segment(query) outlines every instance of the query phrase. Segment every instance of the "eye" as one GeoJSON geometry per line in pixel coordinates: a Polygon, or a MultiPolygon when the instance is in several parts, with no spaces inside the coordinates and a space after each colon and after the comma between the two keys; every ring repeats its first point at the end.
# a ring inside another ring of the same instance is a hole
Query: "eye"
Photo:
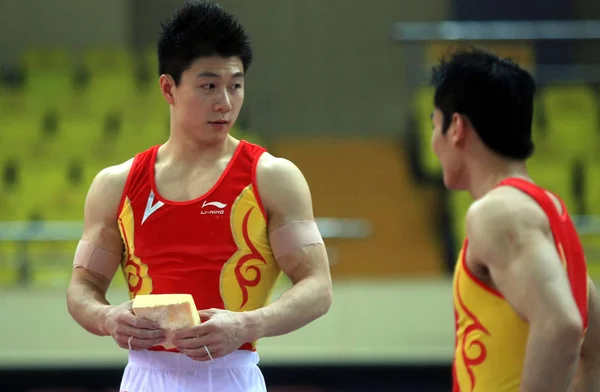
{"type": "Polygon", "coordinates": [[[237,83],[233,85],[233,89],[237,90],[238,89],[242,88],[242,85],[238,83],[237,83]]]}
{"type": "Polygon", "coordinates": [[[208,83],[210,84],[205,84],[201,86],[203,89],[210,90],[216,88],[216,85],[213,83],[208,83]]]}

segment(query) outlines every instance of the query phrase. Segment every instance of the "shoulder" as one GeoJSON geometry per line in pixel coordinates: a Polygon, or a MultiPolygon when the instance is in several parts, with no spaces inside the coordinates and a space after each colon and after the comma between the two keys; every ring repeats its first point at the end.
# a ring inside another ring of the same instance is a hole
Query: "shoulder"
{"type": "Polygon", "coordinates": [[[89,189],[86,200],[87,207],[102,206],[102,210],[108,210],[112,215],[113,211],[116,214],[127,179],[133,163],[133,157],[127,161],[117,165],[106,167],[99,171],[92,182],[89,189]]]}
{"type": "Polygon", "coordinates": [[[111,191],[110,193],[122,191],[129,175],[134,159],[132,158],[127,161],[120,164],[106,167],[99,171],[96,175],[92,183],[92,188],[99,187],[106,191],[111,191]]]}
{"type": "Polygon", "coordinates": [[[288,182],[291,180],[297,180],[300,178],[305,179],[300,169],[292,162],[288,159],[277,157],[265,151],[260,157],[257,163],[257,176],[262,177],[262,180],[273,181],[281,181],[288,182]]]}
{"type": "Polygon", "coordinates": [[[494,259],[493,255],[485,254],[494,250],[509,252],[509,250],[519,246],[529,239],[531,235],[540,234],[548,234],[551,230],[545,213],[539,205],[530,197],[517,189],[510,187],[500,187],[493,190],[472,204],[467,213],[466,220],[466,229],[470,247],[473,247],[480,251],[479,255],[488,259],[494,259]]]}
{"type": "Polygon", "coordinates": [[[307,182],[303,174],[296,164],[287,159],[274,156],[266,152],[260,156],[256,169],[256,180],[262,201],[268,212],[275,212],[312,209],[310,190],[307,182]]]}

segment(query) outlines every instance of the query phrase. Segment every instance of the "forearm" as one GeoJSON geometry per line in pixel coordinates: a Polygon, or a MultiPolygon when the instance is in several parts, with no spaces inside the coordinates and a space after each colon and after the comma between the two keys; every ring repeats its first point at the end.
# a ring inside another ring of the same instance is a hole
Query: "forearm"
{"type": "Polygon", "coordinates": [[[541,328],[531,324],[529,333],[521,384],[521,392],[566,392],[572,384],[577,370],[580,348],[581,334],[572,328],[564,327],[541,328]]]}
{"type": "Polygon", "coordinates": [[[105,323],[105,319],[106,313],[110,306],[103,293],[97,287],[90,283],[84,282],[77,282],[70,285],[67,292],[67,303],[69,312],[75,321],[90,333],[100,336],[105,336],[109,334],[104,329],[105,323]]]}
{"type": "Polygon", "coordinates": [[[282,335],[292,332],[308,324],[326,313],[330,307],[332,295],[331,290],[331,284],[329,280],[310,277],[299,281],[289,289],[278,299],[265,307],[246,313],[248,326],[251,336],[251,340],[282,335]]]}

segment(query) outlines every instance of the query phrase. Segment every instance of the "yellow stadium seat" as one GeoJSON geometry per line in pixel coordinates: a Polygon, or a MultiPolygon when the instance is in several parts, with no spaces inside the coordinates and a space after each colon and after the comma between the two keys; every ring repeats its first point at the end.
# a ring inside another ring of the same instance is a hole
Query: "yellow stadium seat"
{"type": "Polygon", "coordinates": [[[415,121],[414,125],[418,140],[419,165],[425,174],[431,178],[441,178],[442,172],[441,165],[438,158],[434,153],[431,146],[431,140],[433,129],[431,117],[434,109],[433,99],[434,93],[434,89],[430,87],[419,88],[416,94],[413,110],[415,121]]]}
{"type": "Polygon", "coordinates": [[[35,47],[29,48],[23,51],[21,57],[21,63],[27,72],[40,73],[48,72],[55,73],[72,70],[74,66],[74,60],[72,55],[68,48],[64,47],[51,47],[45,46],[43,47],[35,47]]]}
{"type": "Polygon", "coordinates": [[[32,171],[30,176],[35,179],[35,183],[27,184],[31,187],[37,186],[45,188],[44,192],[39,192],[35,195],[28,198],[32,204],[36,206],[42,213],[45,220],[59,221],[68,220],[81,220],[83,217],[83,208],[85,201],[85,197],[91,181],[90,179],[94,174],[90,173],[88,167],[84,161],[77,159],[59,164],[49,165],[39,170],[32,171]]]}
{"type": "MultiPolygon", "coordinates": [[[[21,183],[23,175],[17,161],[11,161],[7,158],[0,161],[0,222],[11,222],[25,219],[27,207],[20,198],[21,190],[21,183]]],[[[19,249],[17,243],[0,239],[0,287],[10,287],[18,284],[18,258],[17,250],[19,249]]],[[[14,231],[7,232],[5,234],[14,234],[14,231]]],[[[0,157],[4,158],[0,153],[0,157]]]]}
{"type": "Polygon", "coordinates": [[[5,159],[12,157],[23,159],[29,159],[33,153],[33,147],[40,138],[40,132],[41,120],[39,116],[31,115],[20,117],[0,117],[0,158],[5,159]]]}
{"type": "Polygon", "coordinates": [[[71,275],[73,258],[78,241],[37,241],[28,243],[28,259],[31,272],[31,285],[35,287],[40,287],[61,288],[67,286],[71,275]]]}
{"type": "Polygon", "coordinates": [[[93,112],[102,115],[108,111],[115,110],[119,110],[129,105],[133,96],[135,95],[135,76],[137,72],[137,63],[131,51],[117,47],[103,47],[99,48],[92,48],[85,51],[83,57],[83,62],[86,69],[89,73],[90,80],[84,98],[90,102],[90,107],[93,112]]]}
{"type": "Polygon", "coordinates": [[[534,114],[532,124],[532,139],[535,146],[535,150],[534,154],[537,159],[551,159],[553,152],[551,148],[549,139],[547,136],[547,130],[545,126],[545,117],[540,100],[534,100],[534,114]]]}
{"type": "Polygon", "coordinates": [[[136,63],[135,57],[131,51],[125,48],[115,47],[96,47],[87,49],[83,55],[83,62],[85,66],[90,72],[92,76],[100,75],[104,76],[118,74],[131,76],[135,73],[136,63]]]}
{"type": "MultiPolygon", "coordinates": [[[[594,221],[600,222],[600,162],[596,161],[589,161],[585,168],[585,188],[584,201],[586,208],[586,214],[593,217],[594,221]]],[[[596,225],[596,230],[581,236],[588,263],[589,272],[595,282],[600,283],[600,226],[596,225]]]]}
{"type": "Polygon", "coordinates": [[[570,213],[574,214],[578,213],[580,205],[578,195],[575,194],[574,189],[573,166],[565,163],[559,160],[547,160],[535,157],[528,161],[527,168],[529,174],[536,184],[559,196],[564,202],[566,207],[570,213]]]}
{"type": "Polygon", "coordinates": [[[49,108],[59,109],[63,108],[67,97],[72,93],[73,83],[73,78],[75,67],[71,54],[67,48],[60,48],[47,47],[43,48],[34,48],[24,51],[21,58],[21,64],[25,72],[25,81],[24,92],[31,107],[35,110],[45,110],[49,108]]]}
{"type": "MultiPolygon", "coordinates": [[[[68,181],[68,172],[66,166],[51,164],[43,166],[30,164],[24,168],[24,180],[17,198],[26,212],[20,220],[30,220],[33,216],[44,221],[60,221],[69,220],[80,221],[83,217],[83,207],[87,184],[71,185],[68,181]]],[[[68,282],[72,257],[77,238],[67,241],[36,240],[27,244],[27,261],[31,271],[32,284],[39,286],[65,286],[68,282]]]]}
{"type": "Polygon", "coordinates": [[[584,85],[560,85],[558,86],[548,86],[541,91],[539,99],[546,121],[546,137],[549,144],[548,147],[555,159],[560,159],[564,161],[581,158],[585,159],[595,157],[600,148],[599,139],[600,134],[599,129],[600,120],[599,115],[598,102],[591,87],[584,85]]]}
{"type": "Polygon", "coordinates": [[[600,217],[600,162],[589,161],[584,170],[585,176],[585,188],[584,201],[586,208],[586,213],[588,214],[595,215],[600,217]]]}
{"type": "Polygon", "coordinates": [[[13,186],[8,186],[5,181],[6,162],[1,162],[0,173],[1,176],[0,181],[0,221],[9,221],[22,220],[26,219],[29,208],[26,203],[21,199],[23,178],[26,174],[22,173],[21,167],[17,164],[14,168],[15,168],[16,179],[17,183],[13,186]]]}
{"type": "Polygon", "coordinates": [[[4,128],[4,122],[16,119],[21,120],[30,117],[34,110],[33,105],[28,99],[28,98],[22,89],[17,86],[11,86],[5,85],[0,88],[0,134],[7,128],[4,128]]]}

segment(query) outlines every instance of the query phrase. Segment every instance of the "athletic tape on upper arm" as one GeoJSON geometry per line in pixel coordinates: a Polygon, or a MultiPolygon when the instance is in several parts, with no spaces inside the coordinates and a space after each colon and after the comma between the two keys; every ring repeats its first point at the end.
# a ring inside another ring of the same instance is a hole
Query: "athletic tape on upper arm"
{"type": "Polygon", "coordinates": [[[309,220],[299,221],[290,223],[282,227],[277,229],[270,234],[269,238],[272,251],[276,259],[277,259],[305,246],[319,244],[323,244],[324,242],[315,221],[309,220]]]}
{"type": "Polygon", "coordinates": [[[110,280],[113,278],[121,262],[121,256],[109,252],[96,246],[90,242],[85,240],[80,240],[77,247],[75,254],[73,265],[74,268],[81,267],[100,275],[110,280]]]}

